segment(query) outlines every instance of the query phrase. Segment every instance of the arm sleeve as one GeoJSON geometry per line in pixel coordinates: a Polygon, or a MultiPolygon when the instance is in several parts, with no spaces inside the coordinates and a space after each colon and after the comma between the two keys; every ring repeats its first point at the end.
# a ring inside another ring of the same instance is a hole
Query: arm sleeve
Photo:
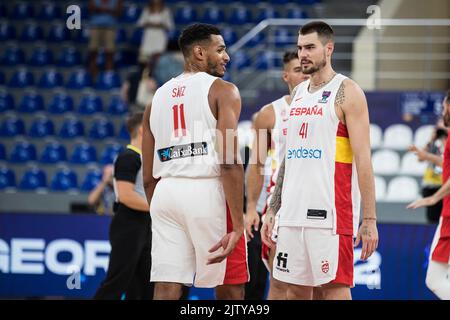
{"type": "Polygon", "coordinates": [[[132,153],[126,152],[120,155],[119,155],[115,163],[114,168],[114,178],[118,181],[125,181],[135,183],[137,174],[140,168],[141,164],[140,160],[139,155],[132,153]]]}

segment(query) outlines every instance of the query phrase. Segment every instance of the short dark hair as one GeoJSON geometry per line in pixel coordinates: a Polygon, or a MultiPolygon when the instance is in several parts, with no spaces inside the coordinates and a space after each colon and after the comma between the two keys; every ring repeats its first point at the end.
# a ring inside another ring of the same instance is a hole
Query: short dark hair
{"type": "Polygon", "coordinates": [[[220,30],[216,27],[214,25],[201,23],[197,23],[187,26],[182,32],[178,40],[178,44],[184,56],[188,56],[190,47],[194,44],[204,41],[209,41],[212,34],[213,35],[221,35],[220,30]]]}
{"type": "Polygon", "coordinates": [[[288,51],[284,53],[283,58],[283,65],[285,66],[290,62],[295,59],[299,60],[298,59],[298,53],[293,51],[288,51]]]}
{"type": "Polygon", "coordinates": [[[140,126],[142,124],[143,116],[143,112],[137,112],[128,116],[127,120],[126,121],[126,126],[127,130],[130,135],[131,139],[132,138],[136,137],[137,131],[137,130],[140,126]]]}
{"type": "Polygon", "coordinates": [[[316,32],[317,32],[318,36],[322,41],[323,44],[334,41],[334,32],[330,25],[322,21],[312,21],[302,26],[299,32],[299,34],[304,35],[310,34],[316,32]]]}

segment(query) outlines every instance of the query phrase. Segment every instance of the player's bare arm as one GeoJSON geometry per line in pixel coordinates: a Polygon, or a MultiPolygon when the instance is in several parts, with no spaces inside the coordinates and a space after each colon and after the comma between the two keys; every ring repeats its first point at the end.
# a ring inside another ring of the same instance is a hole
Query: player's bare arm
{"type": "Polygon", "coordinates": [[[155,142],[151,130],[149,121],[151,112],[151,103],[146,108],[143,118],[142,158],[143,164],[142,163],[143,174],[143,183],[145,191],[148,204],[150,206],[154,191],[158,180],[153,177],[153,168],[154,146],[155,142]]]}
{"type": "Polygon", "coordinates": [[[281,199],[285,170],[285,160],[284,158],[279,169],[275,189],[270,202],[269,208],[266,215],[261,231],[261,239],[267,246],[271,248],[274,244],[271,239],[272,231],[274,226],[275,220],[275,215],[281,207],[281,199]]]}
{"type": "Polygon", "coordinates": [[[445,197],[449,195],[450,195],[450,179],[449,179],[441,186],[437,192],[432,195],[431,196],[419,199],[413,202],[406,207],[409,209],[415,209],[426,206],[433,206],[445,197]]]}
{"type": "Polygon", "coordinates": [[[255,130],[250,161],[247,170],[247,203],[245,219],[245,225],[246,231],[250,238],[254,238],[253,231],[258,231],[260,220],[260,218],[256,208],[259,197],[264,184],[264,167],[267,156],[270,136],[270,131],[274,126],[275,119],[273,106],[270,104],[263,107],[257,114],[254,120],[254,128],[255,130]]]}
{"type": "Polygon", "coordinates": [[[437,166],[442,167],[443,162],[443,158],[442,156],[433,154],[423,149],[421,149],[414,145],[413,145],[408,148],[409,150],[410,151],[415,153],[417,157],[420,162],[425,161],[431,162],[437,166]]]}
{"type": "Polygon", "coordinates": [[[358,181],[361,194],[363,216],[361,225],[359,229],[355,245],[356,247],[362,239],[362,246],[361,259],[366,260],[376,249],[378,245],[378,234],[376,220],[375,189],[373,171],[371,161],[371,155],[369,131],[369,118],[367,102],[363,91],[354,81],[347,79],[343,81],[336,97],[336,111],[341,121],[347,126],[350,142],[352,149],[358,177],[358,181]]]}
{"type": "Polygon", "coordinates": [[[214,256],[208,260],[208,264],[219,263],[230,254],[243,234],[244,230],[243,207],[244,179],[244,174],[242,162],[239,158],[238,141],[236,132],[241,110],[241,101],[239,92],[236,86],[218,78],[211,87],[209,100],[217,107],[217,129],[221,136],[218,136],[219,159],[221,160],[221,180],[223,185],[225,196],[230,212],[233,226],[233,230],[222,238],[221,241],[211,248],[208,252],[215,252],[220,248],[224,248],[222,252],[214,256]]]}

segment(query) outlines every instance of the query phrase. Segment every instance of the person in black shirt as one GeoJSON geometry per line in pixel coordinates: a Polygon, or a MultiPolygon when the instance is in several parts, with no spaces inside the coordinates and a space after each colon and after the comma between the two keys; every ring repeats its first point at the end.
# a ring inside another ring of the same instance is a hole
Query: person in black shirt
{"type": "Polygon", "coordinates": [[[111,251],[107,275],[95,294],[94,299],[149,299],[153,299],[153,285],[150,281],[151,259],[151,220],[142,181],[141,156],[142,134],[142,121],[143,113],[136,113],[127,119],[127,127],[131,140],[125,151],[119,154],[114,164],[113,182],[116,200],[115,205],[115,214],[111,222],[109,234],[111,246],[111,251]]]}

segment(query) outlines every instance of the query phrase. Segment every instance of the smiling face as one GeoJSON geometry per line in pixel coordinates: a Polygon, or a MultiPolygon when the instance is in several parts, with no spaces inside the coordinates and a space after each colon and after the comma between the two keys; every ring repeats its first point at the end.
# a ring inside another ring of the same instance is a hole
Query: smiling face
{"type": "Polygon", "coordinates": [[[206,72],[214,76],[221,77],[225,76],[226,66],[230,60],[230,58],[226,51],[226,47],[222,35],[211,35],[210,41],[207,43],[206,50],[206,60],[207,68],[206,72]]]}
{"type": "Polygon", "coordinates": [[[298,55],[303,73],[310,75],[321,70],[329,63],[334,47],[333,42],[321,39],[316,32],[305,34],[306,35],[299,34],[297,45],[298,49],[298,55]]]}

